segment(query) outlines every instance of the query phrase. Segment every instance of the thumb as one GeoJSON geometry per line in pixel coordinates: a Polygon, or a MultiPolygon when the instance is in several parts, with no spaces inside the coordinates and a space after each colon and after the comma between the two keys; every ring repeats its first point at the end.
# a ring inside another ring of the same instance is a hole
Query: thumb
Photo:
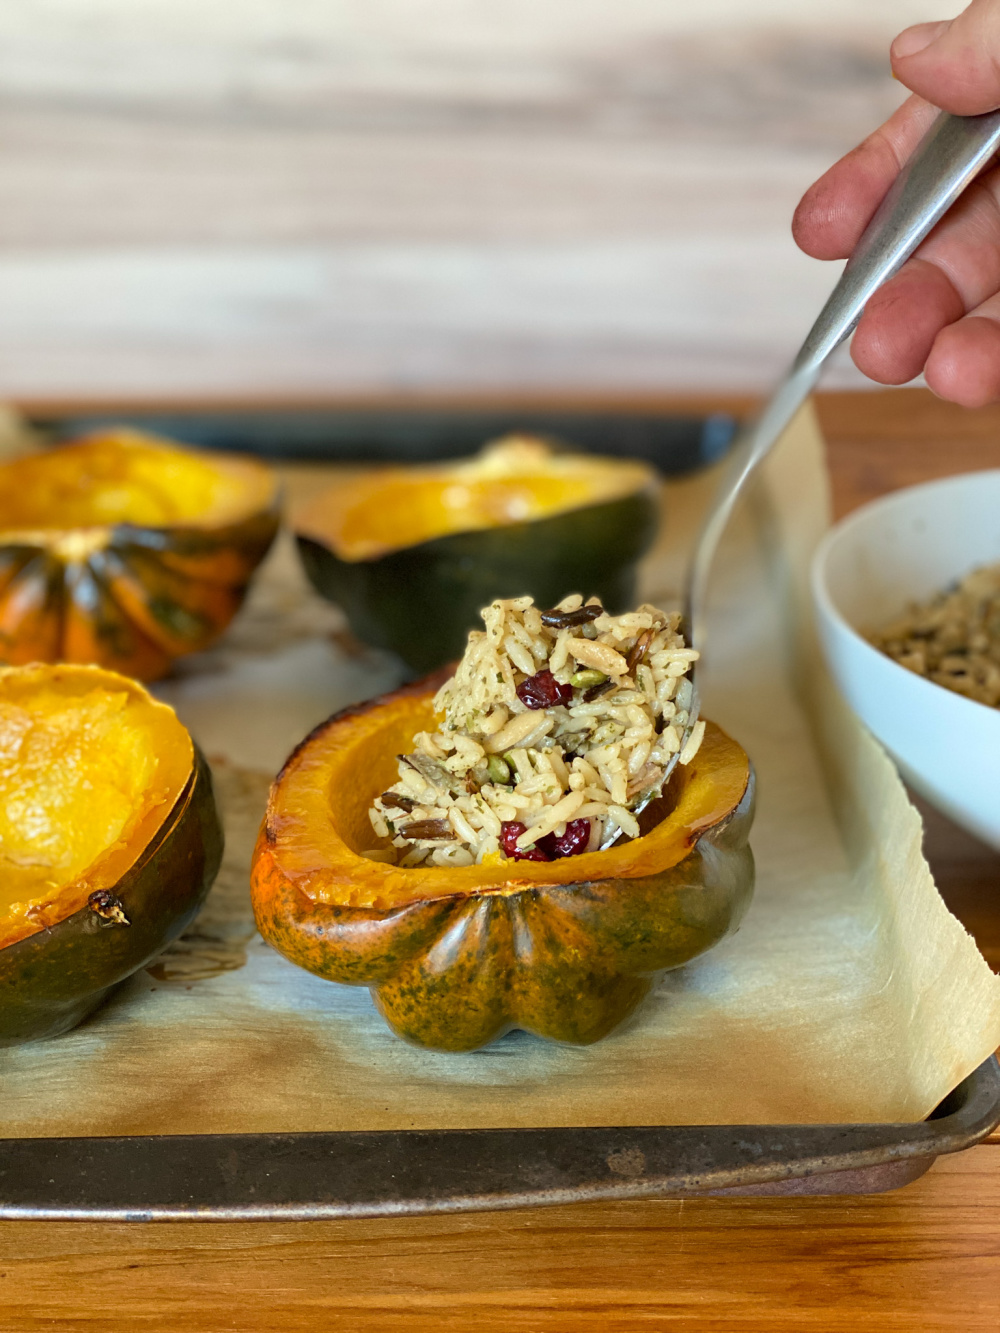
{"type": "Polygon", "coordinates": [[[896,77],[914,92],[933,104],[955,114],[968,115],[983,113],[1000,107],[1000,0],[972,0],[971,5],[952,21],[920,24],[907,29],[896,38],[891,47],[892,68],[896,77]]]}

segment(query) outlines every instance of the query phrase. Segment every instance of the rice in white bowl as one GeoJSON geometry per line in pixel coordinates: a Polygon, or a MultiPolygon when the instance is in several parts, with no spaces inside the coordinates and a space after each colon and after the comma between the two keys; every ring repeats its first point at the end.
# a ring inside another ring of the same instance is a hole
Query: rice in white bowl
{"type": "Polygon", "coordinates": [[[435,697],[434,709],[443,718],[438,731],[417,733],[412,753],[399,758],[399,781],[375,800],[369,812],[376,834],[392,845],[365,855],[404,866],[498,864],[508,857],[547,860],[598,848],[607,834],[640,835],[634,809],[646,795],[662,786],[665,764],[679,751],[679,763],[690,763],[700,746],[705,722],[697,721],[685,743],[694,694],[689,671],[699,654],[687,646],[679,630],[680,617],[645,604],[634,612],[612,617],[597,601],[572,594],[550,611],[540,611],[529,597],[496,601],[482,612],[486,630],[471,632],[463,660],[435,697]]]}
{"type": "Polygon", "coordinates": [[[909,670],[961,695],[991,707],[1000,708],[1000,562],[974,569],[955,584],[923,603],[913,602],[902,616],[867,636],[872,645],[909,670]]]}

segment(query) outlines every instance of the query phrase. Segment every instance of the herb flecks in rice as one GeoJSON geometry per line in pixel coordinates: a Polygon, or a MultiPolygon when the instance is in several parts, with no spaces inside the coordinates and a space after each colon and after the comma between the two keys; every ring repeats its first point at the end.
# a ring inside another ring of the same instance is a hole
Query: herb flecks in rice
{"type": "Polygon", "coordinates": [[[868,637],[871,643],[902,666],[942,686],[988,706],[1000,707],[1000,563],[971,571],[957,586],[945,591],[923,605],[912,605],[903,617],[868,637]]]}
{"type": "Polygon", "coordinates": [[[399,866],[497,864],[512,855],[543,859],[597,849],[607,832],[639,836],[634,808],[646,794],[661,787],[666,763],[680,750],[679,763],[691,762],[701,742],[705,722],[696,722],[689,740],[682,742],[694,696],[688,672],[699,654],[687,647],[679,630],[680,617],[647,605],[618,617],[605,612],[598,601],[573,594],[549,611],[541,612],[530,597],[496,601],[482,612],[486,630],[471,633],[464,657],[434,700],[435,712],[443,717],[438,731],[417,733],[412,754],[400,757],[398,783],[375,801],[369,812],[374,831],[392,845],[375,853],[380,860],[396,855],[399,866]]]}

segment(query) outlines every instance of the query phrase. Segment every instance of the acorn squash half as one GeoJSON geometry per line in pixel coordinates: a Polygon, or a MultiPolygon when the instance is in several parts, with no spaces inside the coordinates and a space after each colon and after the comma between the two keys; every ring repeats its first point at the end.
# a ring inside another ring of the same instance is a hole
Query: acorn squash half
{"type": "Polygon", "coordinates": [[[41,664],[0,670],[0,1046],[54,1036],[78,1024],[118,984],[160,952],[193,918],[213,882],[221,859],[222,835],[207,765],[171,708],[153,699],[141,685],[97,667],[41,664]]]}
{"type": "Polygon", "coordinates": [[[479,610],[495,598],[531,594],[539,606],[553,605],[570,586],[598,596],[612,613],[634,605],[637,562],[653,543],[659,519],[660,487],[655,471],[638,461],[555,452],[539,440],[509,436],[475,457],[449,465],[377,468],[312,500],[292,516],[300,553],[310,580],[324,597],[341,605],[355,634],[366,643],[396,652],[416,673],[431,670],[461,655],[469,631],[479,624],[479,610]]]}
{"type": "Polygon", "coordinates": [[[242,602],[251,575],[270,546],[278,527],[278,489],[272,471],[255,460],[186,451],[162,440],[127,430],[113,430],[24,456],[0,466],[0,662],[67,661],[102,665],[148,681],[166,675],[174,658],[206,647],[226,628],[242,602]]]}
{"type": "Polygon", "coordinates": [[[360,855],[378,845],[366,813],[373,797],[396,780],[396,755],[408,749],[415,731],[432,724],[432,700],[440,675],[340,713],[316,729],[294,752],[274,782],[254,858],[251,893],[261,935],[287,959],[331,981],[368,986],[382,1015],[398,1035],[421,1046],[454,1051],[476,1049],[515,1027],[566,1043],[587,1044],[604,1037],[634,1010],[660,972],[690,961],[737,927],[752,893],[755,867],[747,841],[753,806],[753,773],[743,749],[711,723],[695,760],[677,773],[658,808],[644,812],[644,836],[608,850],[546,862],[517,861],[495,866],[403,869],[360,855]]]}

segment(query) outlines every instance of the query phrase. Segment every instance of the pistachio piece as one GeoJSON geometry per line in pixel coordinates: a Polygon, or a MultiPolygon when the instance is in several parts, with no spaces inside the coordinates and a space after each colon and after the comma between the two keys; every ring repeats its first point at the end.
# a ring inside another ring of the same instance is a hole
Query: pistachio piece
{"type": "Polygon", "coordinates": [[[588,688],[605,682],[608,678],[606,674],[596,669],[589,668],[575,672],[570,678],[570,685],[581,688],[588,688]]]}

